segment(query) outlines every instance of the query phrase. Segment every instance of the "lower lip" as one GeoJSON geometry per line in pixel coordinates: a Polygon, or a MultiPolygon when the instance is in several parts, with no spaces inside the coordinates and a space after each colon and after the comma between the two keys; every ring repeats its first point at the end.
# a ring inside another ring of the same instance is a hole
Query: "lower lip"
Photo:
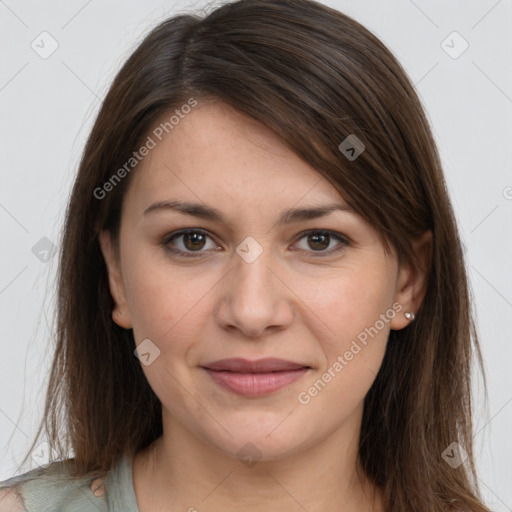
{"type": "Polygon", "coordinates": [[[302,368],[295,370],[291,370],[266,373],[243,373],[224,371],[215,371],[204,367],[206,371],[218,385],[239,395],[255,397],[265,395],[281,388],[295,381],[307,372],[309,368],[302,368]]]}

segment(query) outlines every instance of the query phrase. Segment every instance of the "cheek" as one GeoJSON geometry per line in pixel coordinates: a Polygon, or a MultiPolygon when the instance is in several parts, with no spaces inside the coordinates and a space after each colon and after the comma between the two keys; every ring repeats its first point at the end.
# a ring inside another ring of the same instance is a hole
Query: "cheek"
{"type": "Polygon", "coordinates": [[[325,332],[325,328],[320,326],[323,322],[315,321],[318,328],[316,337],[323,362],[299,390],[297,401],[305,407],[304,412],[309,417],[323,416],[326,427],[336,425],[348,418],[362,403],[376,377],[384,358],[393,310],[390,311],[392,296],[388,282],[381,278],[380,284],[370,281],[365,277],[352,274],[350,278],[340,279],[336,286],[326,288],[322,294],[317,294],[311,308],[323,312],[317,316],[329,325],[328,336],[319,336],[320,331],[325,332]],[[382,320],[381,314],[388,320],[382,320]]]}
{"type": "Polygon", "coordinates": [[[374,324],[392,305],[395,291],[392,269],[387,269],[381,264],[377,262],[371,264],[344,268],[316,283],[308,288],[303,288],[300,295],[306,305],[316,317],[328,327],[329,343],[336,345],[336,341],[354,337],[358,334],[374,324]]]}
{"type": "MultiPolygon", "coordinates": [[[[391,321],[395,313],[391,308],[395,291],[392,265],[388,269],[380,260],[345,268],[323,282],[321,289],[309,294],[307,304],[313,313],[317,327],[316,336],[322,354],[323,364],[318,370],[311,381],[311,396],[320,395],[314,401],[326,404],[331,401],[342,404],[342,409],[353,407],[363,399],[379,371],[385,352],[391,321]]],[[[335,415],[343,413],[339,411],[332,411],[335,415]]]]}
{"type": "Polygon", "coordinates": [[[217,281],[206,273],[203,277],[191,276],[190,270],[177,268],[154,254],[142,251],[133,254],[125,261],[125,277],[127,284],[127,297],[135,338],[138,343],[145,338],[153,339],[162,351],[178,351],[180,346],[197,337],[202,328],[202,322],[209,318],[206,309],[208,305],[207,297],[217,281]]]}

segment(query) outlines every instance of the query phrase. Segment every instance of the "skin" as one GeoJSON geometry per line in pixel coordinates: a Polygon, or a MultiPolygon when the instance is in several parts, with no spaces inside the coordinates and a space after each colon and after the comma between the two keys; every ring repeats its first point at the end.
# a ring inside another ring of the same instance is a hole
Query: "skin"
{"type": "Polygon", "coordinates": [[[399,268],[395,252],[386,253],[374,229],[353,211],[335,211],[323,217],[282,226],[275,223],[284,209],[345,202],[334,187],[283,144],[274,132],[219,101],[202,101],[155,147],[134,172],[123,203],[120,237],[120,261],[116,261],[108,232],[101,232],[100,243],[108,268],[110,289],[116,305],[112,319],[122,327],[132,328],[137,345],[147,338],[161,351],[151,364],[141,366],[163,409],[163,435],[146,450],[136,453],[133,464],[134,487],[140,511],[173,510],[277,512],[307,510],[311,512],[384,510],[380,491],[363,477],[357,457],[364,398],[372,384],[382,362],[390,329],[402,329],[410,323],[403,312],[417,312],[424,294],[431,240],[429,231],[413,242],[419,264],[399,268]],[[312,367],[297,381],[264,397],[243,397],[220,388],[200,366],[227,357],[279,357],[312,367]],[[306,391],[348,350],[358,334],[374,324],[395,302],[403,307],[307,405],[298,402],[298,393],[306,391]],[[142,214],[151,204],[169,199],[206,204],[223,212],[225,223],[201,219],[170,210],[142,214]],[[188,258],[174,255],[161,244],[166,236],[182,228],[202,228],[209,236],[190,240],[181,235],[167,246],[201,256],[188,258]],[[249,264],[235,250],[248,235],[257,241],[263,252],[249,264]],[[331,230],[350,239],[339,252],[332,252],[342,243],[332,236],[324,246],[316,238],[302,234],[307,229],[331,230]],[[248,443],[260,459],[249,467],[236,454],[248,443]]]}

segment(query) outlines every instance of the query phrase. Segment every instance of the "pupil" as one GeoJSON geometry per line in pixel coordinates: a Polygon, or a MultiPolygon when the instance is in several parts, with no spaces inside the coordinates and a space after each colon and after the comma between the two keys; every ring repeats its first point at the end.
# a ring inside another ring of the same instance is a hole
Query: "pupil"
{"type": "Polygon", "coordinates": [[[185,246],[189,249],[201,249],[204,244],[204,235],[203,235],[199,233],[187,233],[189,234],[185,234],[185,246]],[[191,241],[191,246],[186,242],[191,241]],[[199,242],[199,246],[195,244],[199,242]]]}
{"type": "MultiPolygon", "coordinates": [[[[185,240],[185,244],[188,249],[201,249],[204,245],[204,235],[197,233],[184,234],[185,240]]],[[[329,244],[329,235],[319,234],[321,235],[310,235],[310,240],[313,240],[313,245],[317,245],[316,249],[325,249],[329,244]]]]}
{"type": "Polygon", "coordinates": [[[329,246],[329,236],[327,235],[319,234],[321,235],[316,234],[318,235],[311,235],[310,238],[315,240],[314,244],[318,243],[319,238],[320,240],[319,244],[320,242],[321,247],[318,248],[323,249],[329,246]]]}

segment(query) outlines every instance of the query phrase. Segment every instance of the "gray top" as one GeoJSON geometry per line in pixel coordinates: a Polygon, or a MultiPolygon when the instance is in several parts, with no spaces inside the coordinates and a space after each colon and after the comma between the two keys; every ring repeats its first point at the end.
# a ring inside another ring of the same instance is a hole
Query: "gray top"
{"type": "Polygon", "coordinates": [[[139,512],[133,484],[132,471],[132,457],[123,456],[119,463],[108,472],[105,478],[104,485],[105,493],[101,496],[95,496],[91,487],[93,479],[85,477],[78,479],[73,479],[68,476],[67,470],[59,460],[43,468],[37,468],[4,481],[0,482],[0,512],[139,512]],[[36,477],[29,480],[28,477],[36,477]]]}

